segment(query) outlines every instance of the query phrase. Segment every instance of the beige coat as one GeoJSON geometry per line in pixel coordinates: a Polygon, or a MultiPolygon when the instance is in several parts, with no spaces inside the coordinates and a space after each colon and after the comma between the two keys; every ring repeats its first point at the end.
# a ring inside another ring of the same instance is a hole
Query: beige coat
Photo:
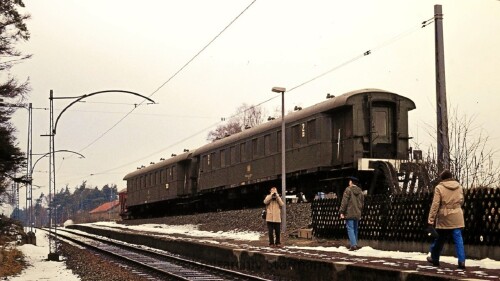
{"type": "Polygon", "coordinates": [[[428,220],[428,224],[436,224],[436,229],[449,229],[464,228],[464,218],[462,208],[461,208],[464,202],[463,188],[455,179],[448,179],[440,182],[435,188],[433,200],[430,210],[428,220]]]}
{"type": "Polygon", "coordinates": [[[273,200],[271,195],[270,194],[266,196],[264,200],[264,204],[266,204],[266,221],[269,222],[276,222],[281,223],[281,208],[284,204],[282,200],[279,195],[275,200],[273,200]]]}

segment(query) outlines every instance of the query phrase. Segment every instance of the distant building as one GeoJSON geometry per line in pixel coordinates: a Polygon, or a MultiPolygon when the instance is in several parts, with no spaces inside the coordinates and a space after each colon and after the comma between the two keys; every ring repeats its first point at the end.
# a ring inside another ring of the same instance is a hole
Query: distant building
{"type": "Polygon", "coordinates": [[[89,212],[91,221],[93,222],[102,221],[115,221],[120,220],[119,211],[120,213],[120,205],[119,200],[115,200],[115,201],[105,203],[101,205],[89,212]]]}

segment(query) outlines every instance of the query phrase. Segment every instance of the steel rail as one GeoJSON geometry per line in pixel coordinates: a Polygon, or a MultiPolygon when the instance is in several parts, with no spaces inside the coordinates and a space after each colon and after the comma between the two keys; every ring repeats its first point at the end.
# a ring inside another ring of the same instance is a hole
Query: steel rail
{"type": "MultiPolygon", "coordinates": [[[[263,278],[220,267],[209,265],[175,256],[164,251],[159,252],[160,250],[155,251],[142,248],[140,245],[136,245],[125,243],[115,240],[102,238],[98,236],[76,232],[65,229],[66,234],[62,235],[64,238],[76,243],[113,256],[153,271],[158,274],[165,274],[172,278],[179,280],[256,280],[261,281],[270,280],[263,278]]],[[[61,229],[59,229],[58,236],[61,236],[61,229]]]]}

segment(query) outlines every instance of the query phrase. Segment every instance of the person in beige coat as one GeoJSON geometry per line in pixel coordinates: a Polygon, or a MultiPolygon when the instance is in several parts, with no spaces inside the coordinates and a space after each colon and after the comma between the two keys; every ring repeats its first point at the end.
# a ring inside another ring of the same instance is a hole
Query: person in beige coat
{"type": "Polygon", "coordinates": [[[453,239],[458,259],[458,269],[465,269],[465,253],[462,235],[462,230],[465,226],[464,221],[464,217],[462,207],[464,200],[463,188],[452,176],[450,170],[444,170],[440,175],[440,183],[436,186],[432,203],[429,213],[428,220],[428,225],[434,225],[438,234],[431,246],[431,256],[426,259],[435,266],[439,266],[439,258],[444,244],[449,236],[451,235],[453,239]]]}
{"type": "Polygon", "coordinates": [[[268,229],[269,239],[269,245],[272,247],[281,247],[280,237],[281,217],[281,208],[284,204],[282,200],[277,192],[277,187],[272,187],[269,194],[265,197],[264,202],[266,206],[266,220],[268,229]]]}

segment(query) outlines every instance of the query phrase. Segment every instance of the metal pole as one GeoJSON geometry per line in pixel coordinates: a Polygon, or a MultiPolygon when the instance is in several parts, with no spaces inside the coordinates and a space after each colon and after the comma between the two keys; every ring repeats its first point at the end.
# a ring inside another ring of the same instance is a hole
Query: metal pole
{"type": "Polygon", "coordinates": [[[33,213],[32,202],[32,181],[31,177],[32,161],[32,103],[28,103],[28,138],[27,161],[27,178],[28,182],[26,188],[26,205],[28,220],[28,226],[29,232],[33,232],[33,228],[32,224],[33,216],[32,211],[33,213]]]}
{"type": "Polygon", "coordinates": [[[281,142],[282,150],[281,148],[282,172],[281,170],[282,178],[282,196],[284,200],[282,201],[284,202],[282,216],[282,229],[283,235],[286,231],[286,144],[285,140],[286,135],[285,120],[285,102],[284,91],[282,91],[282,108],[281,137],[281,142]]]}
{"type": "Polygon", "coordinates": [[[15,183],[16,189],[15,201],[16,203],[15,202],[16,210],[16,216],[15,216],[17,220],[20,220],[20,216],[19,203],[19,182],[17,182],[15,183]]]}
{"type": "MultiPolygon", "coordinates": [[[[55,194],[56,187],[55,186],[55,160],[54,137],[55,137],[53,128],[54,126],[54,122],[53,114],[54,116],[53,95],[53,90],[50,90],[50,98],[49,96],[50,104],[50,129],[49,150],[50,154],[49,161],[49,230],[56,232],[56,227],[54,223],[54,219],[52,214],[54,206],[53,197],[55,194]]],[[[59,256],[57,252],[57,237],[49,235],[49,249],[48,260],[55,261],[59,261],[59,256]]]]}
{"type": "Polygon", "coordinates": [[[53,225],[54,221],[52,214],[53,208],[54,208],[53,197],[56,193],[55,158],[55,138],[57,125],[58,121],[64,112],[70,107],[76,103],[88,97],[100,94],[114,92],[130,94],[141,97],[153,103],[156,103],[150,98],[134,92],[121,90],[108,90],[95,92],[81,96],[71,97],[53,97],[53,90],[50,90],[50,131],[49,150],[50,154],[49,171],[49,231],[53,229],[54,235],[49,235],[49,254],[48,259],[59,261],[59,256],[57,252],[57,224],[53,225]],[[54,121],[54,107],[53,105],[54,99],[76,99],[68,105],[62,110],[54,121]]]}
{"type": "Polygon", "coordinates": [[[436,70],[436,100],[437,122],[437,147],[438,173],[445,169],[450,169],[450,153],[449,148],[448,127],[447,104],[446,95],[445,72],[444,54],[443,25],[442,5],[434,5],[435,27],[435,36],[436,70]]]}

